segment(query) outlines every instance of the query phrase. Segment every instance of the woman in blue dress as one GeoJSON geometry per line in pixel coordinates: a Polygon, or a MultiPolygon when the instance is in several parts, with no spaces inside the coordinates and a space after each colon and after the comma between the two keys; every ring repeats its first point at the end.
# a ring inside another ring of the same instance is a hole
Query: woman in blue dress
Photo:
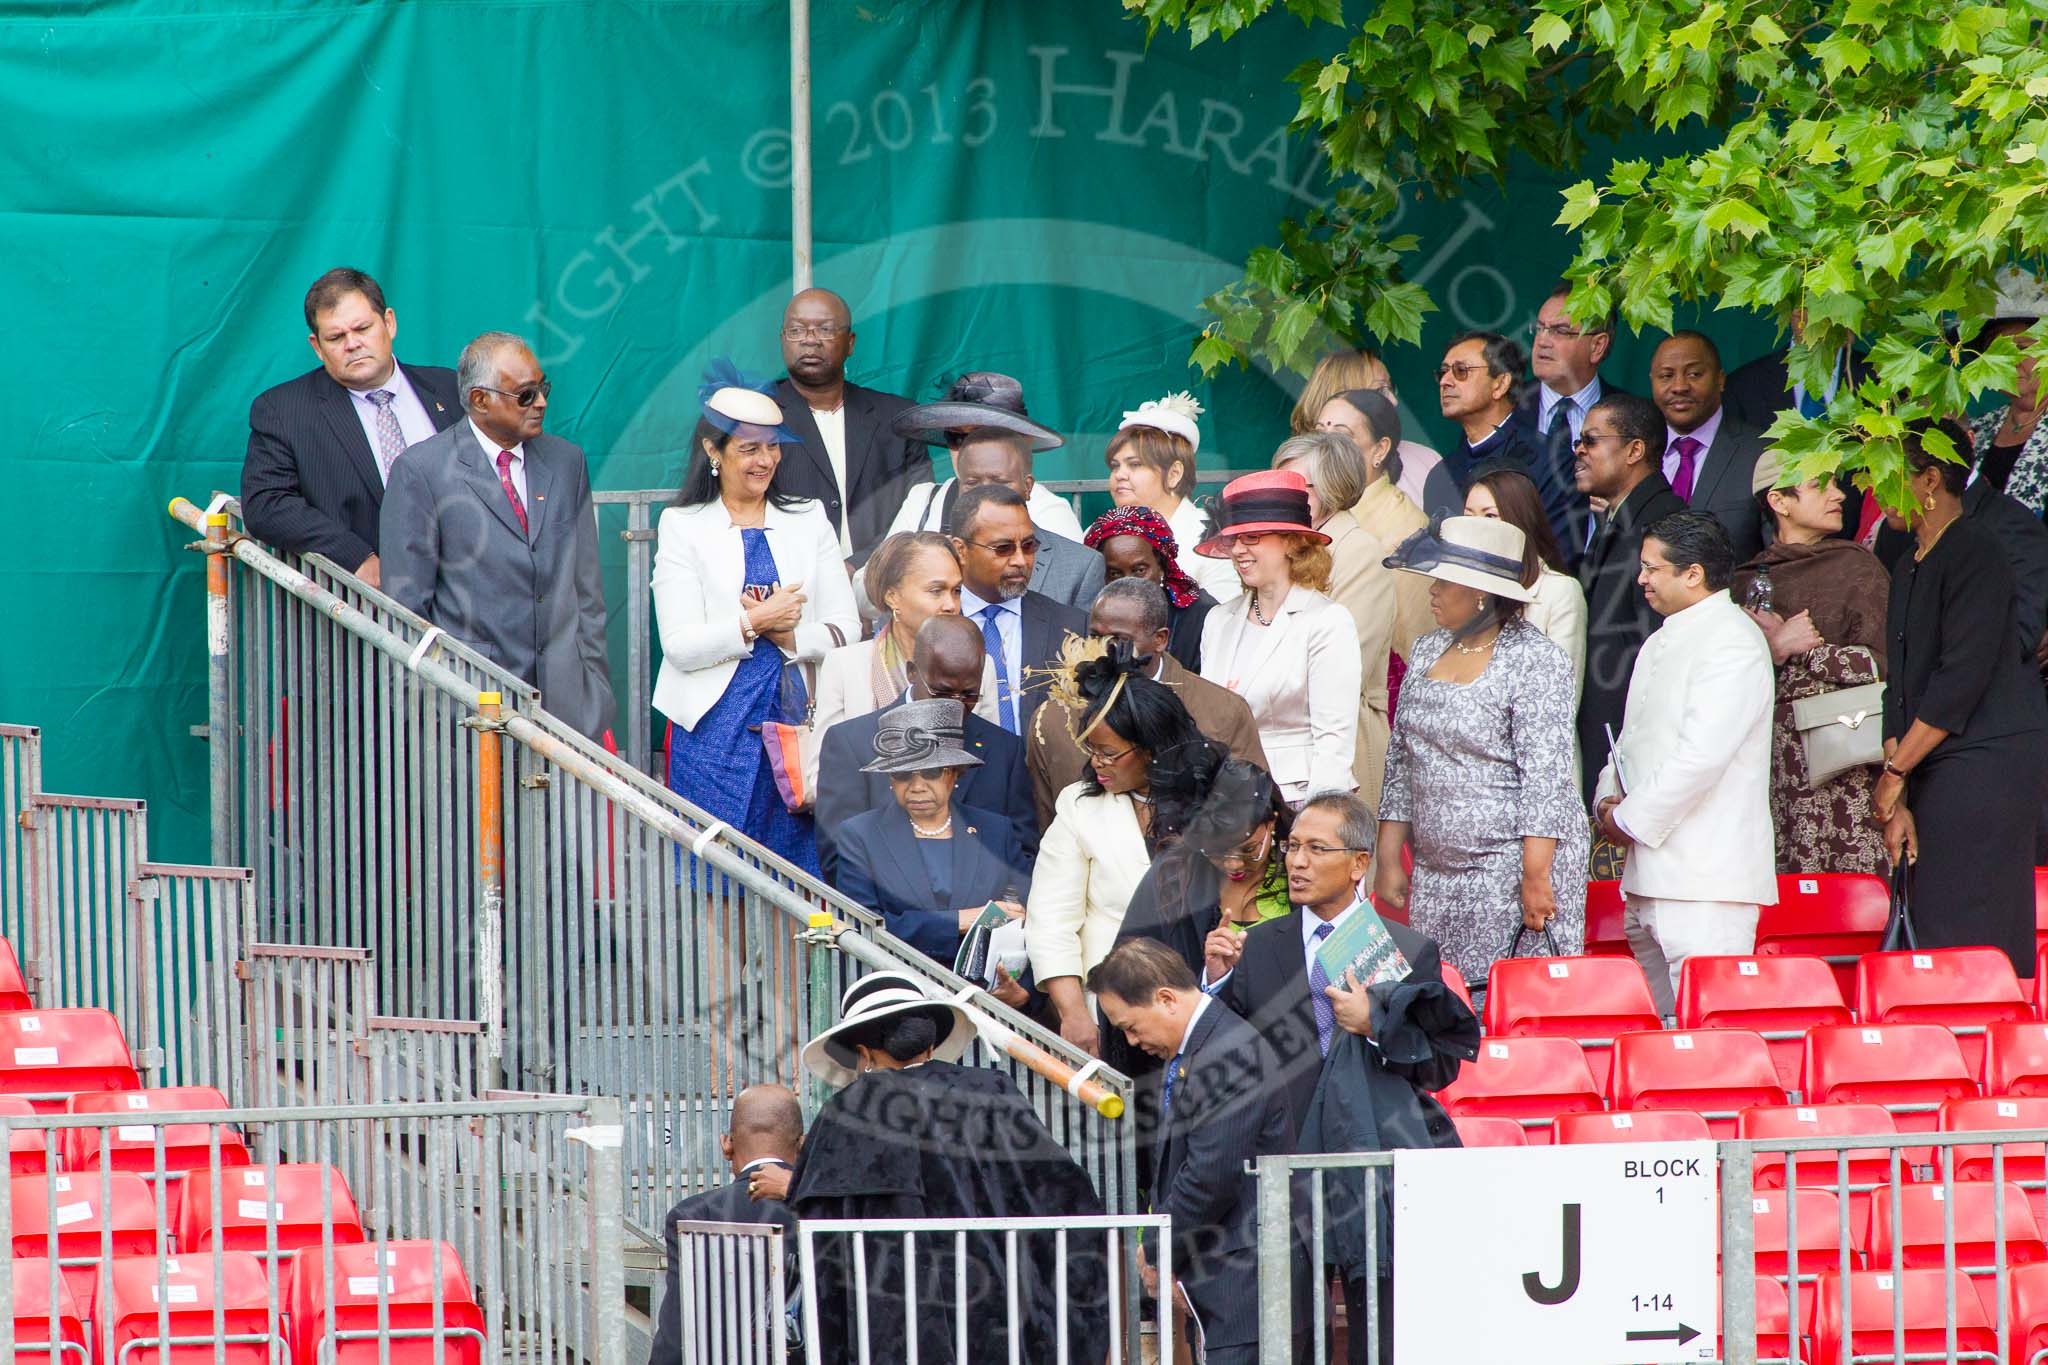
{"type": "Polygon", "coordinates": [[[764,748],[762,728],[768,721],[802,725],[808,703],[800,665],[814,664],[829,650],[858,636],[857,610],[835,530],[820,504],[780,491],[781,447],[795,442],[772,395],[732,383],[707,393],[680,491],[659,520],[652,590],[663,656],[653,701],[670,722],[668,784],[676,794],[815,876],[820,871],[811,816],[789,808],[764,748]]]}

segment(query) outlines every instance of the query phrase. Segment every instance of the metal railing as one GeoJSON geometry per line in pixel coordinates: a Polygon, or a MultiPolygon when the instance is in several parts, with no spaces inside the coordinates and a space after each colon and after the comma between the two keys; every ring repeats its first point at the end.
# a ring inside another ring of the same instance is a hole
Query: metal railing
{"type": "Polygon", "coordinates": [[[616,1237],[621,1176],[616,1105],[609,1101],[536,1097],[464,1103],[151,1112],[140,1134],[130,1114],[0,1116],[0,1149],[25,1132],[44,1148],[45,1170],[0,1183],[0,1247],[51,1269],[39,1293],[17,1302],[13,1276],[0,1273],[0,1323],[82,1324],[95,1359],[125,1360],[145,1342],[218,1348],[209,1359],[251,1359],[244,1347],[291,1342],[303,1359],[330,1359],[336,1341],[379,1342],[453,1361],[465,1347],[492,1361],[555,1361],[626,1365],[621,1251],[616,1237]]]}
{"type": "MultiPolygon", "coordinates": [[[[2048,1252],[2039,1205],[2048,1187],[2048,1129],[2003,1129],[1990,1132],[1922,1132],[1718,1142],[1720,1340],[1711,1358],[1727,1365],[1874,1365],[1878,1362],[2048,1362],[2048,1252]],[[1799,1191],[1825,1190],[1833,1199],[1831,1246],[1800,1236],[1799,1191]],[[1783,1237],[1758,1245],[1759,1196],[1782,1199],[1783,1237]],[[1764,1333],[1758,1314],[1758,1282],[1764,1278],[1783,1290],[1784,1313],[1764,1333]],[[1869,1162],[1884,1163],[1884,1180],[1852,1180],[1852,1160],[1867,1177],[1869,1162]],[[1923,1224],[1929,1203],[1939,1204],[1938,1233],[1923,1224]]],[[[1328,1231],[1325,1181],[1336,1171],[1359,1173],[1365,1209],[1390,1196],[1400,1155],[1388,1152],[1261,1157],[1253,1164],[1259,1204],[1260,1359],[1264,1365],[1290,1365],[1299,1267],[1324,1267],[1328,1231]]],[[[1311,1271],[1310,1308],[1315,1360],[1328,1359],[1328,1282],[1323,1272],[1311,1271]]],[[[1365,1360],[1380,1365],[1379,1316],[1390,1309],[1369,1277],[1367,1319],[1347,1326],[1365,1339],[1365,1360]]],[[[1380,1260],[1379,1219],[1362,1220],[1367,1263],[1380,1260]]]]}
{"type": "MultiPolygon", "coordinates": [[[[679,1301],[676,1305],[682,1365],[787,1365],[790,1335],[788,1261],[781,1225],[677,1220],[673,1225],[677,1243],[676,1283],[679,1301]]],[[[658,1300],[656,1310],[667,1311],[658,1300]]]]}
{"type": "MultiPolygon", "coordinates": [[[[676,487],[661,489],[593,490],[601,531],[605,530],[611,508],[624,509],[624,528],[616,532],[626,546],[624,604],[626,642],[626,687],[621,695],[619,740],[625,757],[638,771],[650,771],[655,752],[652,737],[652,686],[659,663],[652,617],[651,581],[659,509],[674,500],[676,487]]],[[[1107,494],[1107,479],[1039,480],[1039,485],[1066,499],[1079,515],[1083,496],[1107,494]]],[[[1197,471],[1197,486],[1218,486],[1250,470],[1224,469],[1197,471]]]]}
{"type": "MultiPolygon", "coordinates": [[[[469,1025],[482,1083],[531,1091],[616,1095],[624,1102],[628,1219],[648,1243],[672,1202],[724,1180],[716,1142],[739,1088],[772,1080],[808,1090],[797,1062],[803,1043],[835,1018],[842,988],[868,969],[911,970],[948,995],[963,992],[992,1027],[966,1060],[1008,1070],[1118,1213],[1135,1199],[1128,1079],[1106,1069],[1074,1082],[1090,1059],[887,934],[876,916],[681,800],[662,783],[569,730],[538,706],[532,691],[317,556],[289,563],[230,531],[231,500],[217,521],[180,499],[172,515],[207,534],[211,752],[217,860],[253,867],[255,940],[302,949],[361,949],[369,1014],[469,1025]]],[[[297,1044],[326,1049],[310,1067],[347,1067],[323,1027],[369,1041],[336,1021],[340,986],[321,996],[311,968],[251,955],[252,973],[271,975],[279,1017],[312,999],[297,1044]]]]}

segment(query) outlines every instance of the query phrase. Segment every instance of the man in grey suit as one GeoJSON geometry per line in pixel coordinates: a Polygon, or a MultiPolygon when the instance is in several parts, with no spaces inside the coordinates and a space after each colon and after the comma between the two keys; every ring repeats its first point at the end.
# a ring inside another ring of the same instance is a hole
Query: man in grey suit
{"type": "Polygon", "coordinates": [[[380,537],[384,590],[393,598],[539,690],[545,707],[568,725],[600,742],[608,737],[615,716],[604,642],[606,616],[600,580],[596,523],[584,453],[578,446],[542,431],[550,386],[526,341],[507,332],[485,332],[465,347],[457,371],[457,389],[468,418],[407,449],[395,463],[382,503],[380,537]]]}
{"type": "Polygon", "coordinates": [[[1691,508],[1712,514],[1727,533],[1738,566],[1763,552],[1761,512],[1750,489],[1755,465],[1766,444],[1762,433],[1723,404],[1726,379],[1717,346],[1702,333],[1681,329],[1658,346],[1651,363],[1652,398],[1668,425],[1662,470],[1673,489],[1691,508]]]}

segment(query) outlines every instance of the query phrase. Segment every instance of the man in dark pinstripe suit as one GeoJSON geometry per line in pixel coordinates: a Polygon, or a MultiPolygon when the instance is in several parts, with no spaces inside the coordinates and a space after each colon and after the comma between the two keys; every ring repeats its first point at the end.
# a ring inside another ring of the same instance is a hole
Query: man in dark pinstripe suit
{"type": "Polygon", "coordinates": [[[397,323],[378,283],[365,273],[344,267],[328,271],[310,288],[303,303],[310,343],[322,366],[260,394],[251,405],[249,441],[241,480],[242,516],[249,533],[285,552],[320,554],[374,586],[380,586],[379,519],[385,485],[399,452],[453,424],[462,414],[451,369],[400,365],[392,355],[397,323]]]}

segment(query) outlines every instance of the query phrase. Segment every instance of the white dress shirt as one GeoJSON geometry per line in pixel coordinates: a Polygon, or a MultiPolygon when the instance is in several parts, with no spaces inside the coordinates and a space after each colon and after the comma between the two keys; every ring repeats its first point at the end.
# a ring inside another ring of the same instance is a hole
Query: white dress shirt
{"type": "Polygon", "coordinates": [[[1183,571],[1219,603],[1231,601],[1243,593],[1243,585],[1232,560],[1207,558],[1196,553],[1196,547],[1209,527],[1207,517],[1191,498],[1183,498],[1167,521],[1176,541],[1176,561],[1183,571]]]}
{"type": "MultiPolygon", "coordinates": [[[[371,390],[389,390],[394,396],[389,408],[397,419],[405,447],[416,444],[435,435],[438,429],[400,365],[394,361],[391,376],[371,390]]],[[[349,390],[352,405],[365,433],[372,456],[382,475],[385,471],[376,427],[378,407],[369,400],[366,391],[349,390]]]]}
{"type": "Polygon", "coordinates": [[[1601,395],[1601,383],[1597,376],[1584,387],[1572,395],[1559,395],[1546,384],[1539,384],[1538,436],[1547,435],[1554,420],[1557,404],[1568,403],[1567,418],[1572,439],[1576,440],[1580,434],[1585,416],[1601,395]]]}
{"type": "Polygon", "coordinates": [[[1189,1045],[1189,1041],[1198,1022],[1211,1003],[1211,997],[1206,992],[1198,994],[1195,1005],[1174,1055],[1175,1060],[1184,1055],[1189,1045]]]}
{"type": "Polygon", "coordinates": [[[835,483],[840,491],[841,512],[837,527],[843,553],[850,556],[852,549],[847,528],[846,510],[852,500],[848,486],[844,409],[843,405],[827,412],[812,408],[811,415],[820,434],[835,483]]]}
{"type": "Polygon", "coordinates": [[[1690,433],[1681,433],[1667,426],[1667,443],[1662,461],[1663,472],[1675,489],[1680,460],[1674,446],[1682,437],[1689,436],[1700,444],[1694,460],[1693,490],[1699,489],[1705,472],[1707,459],[1720,427],[1725,409],[1718,406],[1713,414],[1690,433]]]}
{"type": "Polygon", "coordinates": [[[987,603],[963,585],[961,589],[961,614],[971,620],[978,630],[983,629],[982,612],[990,605],[997,605],[996,626],[1002,644],[1003,668],[997,677],[1007,680],[1013,704],[1021,721],[1023,715],[1022,702],[1021,616],[1022,597],[995,604],[987,603]]]}
{"type": "Polygon", "coordinates": [[[527,508],[530,516],[531,507],[524,463],[523,441],[508,448],[500,445],[478,427],[473,419],[468,419],[474,435],[483,448],[486,464],[496,473],[498,453],[509,448],[512,457],[509,468],[509,477],[519,496],[521,504],[527,508]]]}

